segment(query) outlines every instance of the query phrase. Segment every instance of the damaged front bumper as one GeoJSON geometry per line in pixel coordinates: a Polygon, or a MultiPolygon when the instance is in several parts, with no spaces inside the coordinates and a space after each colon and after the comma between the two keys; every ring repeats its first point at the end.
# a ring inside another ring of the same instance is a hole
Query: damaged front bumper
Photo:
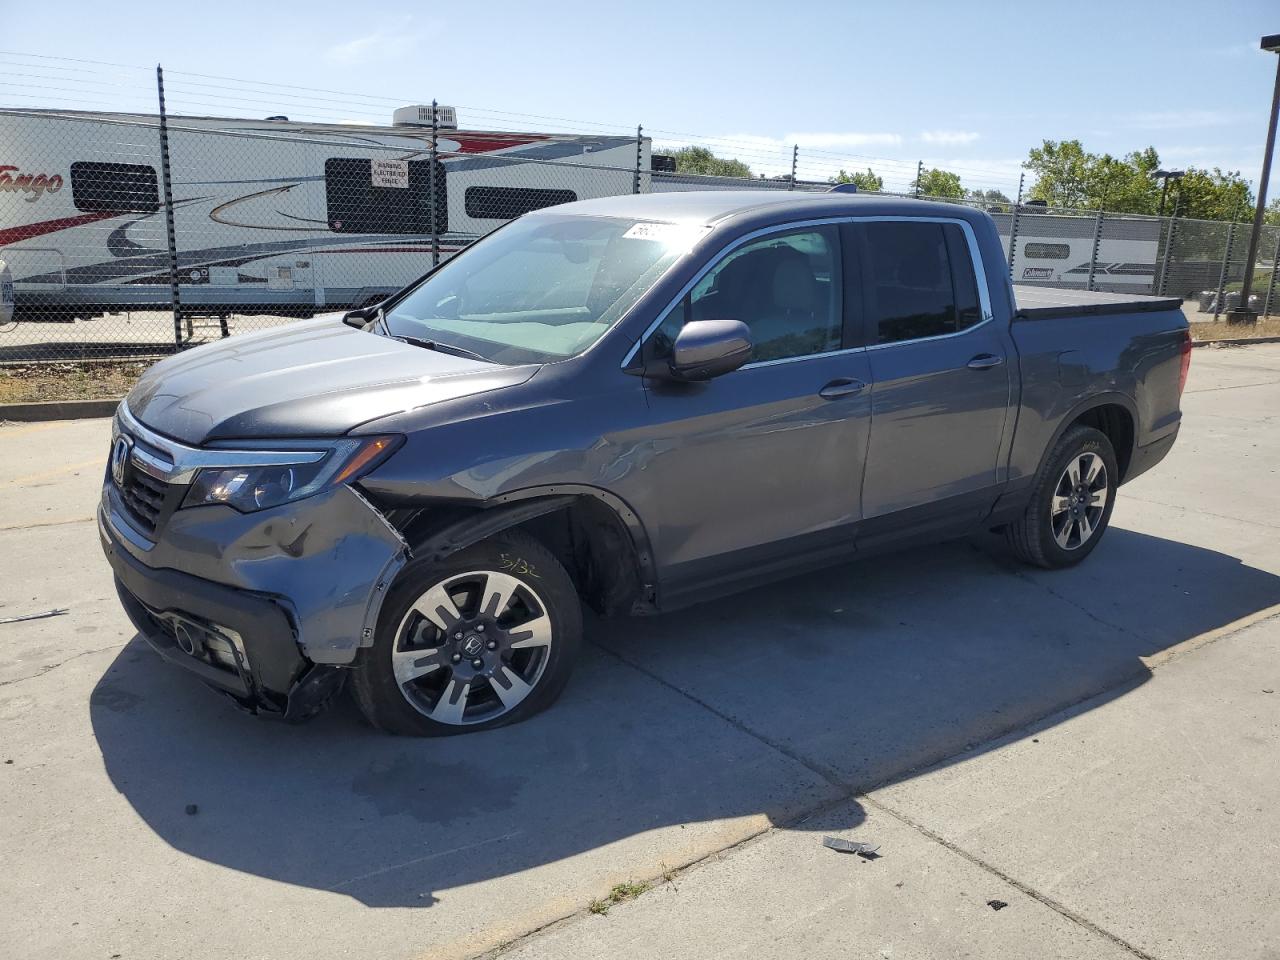
{"type": "Polygon", "coordinates": [[[378,510],[351,487],[341,486],[271,509],[245,515],[228,506],[215,505],[166,510],[154,529],[148,529],[127,506],[125,489],[107,475],[97,516],[102,547],[113,569],[121,602],[137,630],[166,659],[185,668],[254,712],[294,719],[310,715],[336,691],[360,647],[371,644],[382,599],[408,554],[404,541],[378,510]]]}

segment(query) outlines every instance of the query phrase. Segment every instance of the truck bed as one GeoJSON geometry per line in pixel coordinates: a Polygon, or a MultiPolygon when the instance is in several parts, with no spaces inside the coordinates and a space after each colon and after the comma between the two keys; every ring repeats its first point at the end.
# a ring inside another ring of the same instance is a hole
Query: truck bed
{"type": "Polygon", "coordinates": [[[1176,310],[1181,307],[1182,298],[1123,294],[1014,284],[1016,307],[1015,319],[1037,320],[1069,316],[1115,315],[1176,310]]]}

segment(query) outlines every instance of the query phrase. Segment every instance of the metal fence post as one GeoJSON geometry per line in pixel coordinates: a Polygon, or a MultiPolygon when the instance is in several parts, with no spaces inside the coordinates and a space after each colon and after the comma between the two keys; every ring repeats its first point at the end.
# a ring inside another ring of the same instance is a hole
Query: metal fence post
{"type": "Polygon", "coordinates": [[[1228,226],[1228,229],[1219,282],[1215,295],[1214,306],[1214,322],[1218,320],[1219,315],[1223,310],[1223,304],[1231,254],[1233,245],[1236,224],[1233,220],[1228,226]]]}
{"type": "Polygon", "coordinates": [[[1280,272],[1280,229],[1278,229],[1276,246],[1273,258],[1273,264],[1264,305],[1263,316],[1270,316],[1270,311],[1276,285],[1277,272],[1280,272]]]}
{"type": "MultiPolygon", "coordinates": [[[[170,168],[170,159],[162,66],[158,64],[156,72],[159,113],[159,130],[163,199],[165,216],[172,314],[173,318],[175,349],[181,349],[183,341],[182,332],[182,314],[178,276],[178,266],[170,168]]],[[[225,317],[222,322],[225,336],[226,330],[225,317]]]]}
{"type": "Polygon", "coordinates": [[[1020,176],[1017,198],[1013,207],[1011,215],[1008,262],[1011,279],[1013,274],[1019,218],[1024,185],[1025,171],[1020,176]]]}
{"type": "Polygon", "coordinates": [[[439,226],[437,190],[438,174],[438,104],[434,98],[432,102],[431,123],[430,158],[429,166],[430,174],[430,183],[429,190],[431,210],[431,245],[432,267],[438,266],[440,257],[439,240],[439,226]]]}
{"type": "Polygon", "coordinates": [[[914,183],[914,189],[913,196],[917,199],[920,197],[921,181],[923,173],[923,161],[918,161],[917,168],[917,176],[914,183]]]}
{"type": "Polygon", "coordinates": [[[636,152],[635,165],[633,175],[633,194],[639,194],[641,191],[641,181],[643,150],[643,146],[642,125],[638,125],[636,135],[636,152]]]}
{"type": "Polygon", "coordinates": [[[1172,248],[1175,240],[1177,221],[1177,202],[1173,214],[1168,220],[1166,237],[1159,275],[1154,293],[1161,296],[1166,293],[1167,280],[1172,248]]]}
{"type": "Polygon", "coordinates": [[[793,147],[791,169],[790,185],[789,189],[794,190],[796,187],[796,183],[798,159],[798,144],[794,144],[793,147]]]}
{"type": "Polygon", "coordinates": [[[1094,290],[1094,282],[1103,226],[1104,212],[1100,209],[1096,215],[1094,236],[1086,288],[1089,292],[1094,290]]]}

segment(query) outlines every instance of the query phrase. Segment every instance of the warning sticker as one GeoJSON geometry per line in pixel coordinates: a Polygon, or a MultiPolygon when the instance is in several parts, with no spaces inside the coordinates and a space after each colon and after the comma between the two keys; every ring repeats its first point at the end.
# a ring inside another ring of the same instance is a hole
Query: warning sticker
{"type": "Polygon", "coordinates": [[[372,186],[377,187],[407,189],[409,185],[409,164],[407,160],[384,159],[373,159],[371,163],[371,174],[372,186]]]}

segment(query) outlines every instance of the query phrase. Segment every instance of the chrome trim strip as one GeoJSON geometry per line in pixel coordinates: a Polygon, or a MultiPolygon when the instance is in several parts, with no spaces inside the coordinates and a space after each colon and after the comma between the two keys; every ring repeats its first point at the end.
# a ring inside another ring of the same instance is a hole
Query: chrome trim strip
{"type": "Polygon", "coordinates": [[[116,415],[121,428],[136,439],[161,452],[169,460],[163,460],[139,449],[135,443],[132,452],[132,461],[143,471],[163,482],[175,484],[189,484],[200,469],[272,466],[311,463],[321,460],[330,452],[325,449],[272,450],[256,449],[206,449],[191,447],[156,434],[137,420],[122,401],[116,415]]]}
{"type": "Polygon", "coordinates": [[[699,281],[725,257],[742,244],[768,234],[814,226],[863,222],[908,222],[951,223],[960,226],[965,235],[973,264],[983,318],[980,322],[962,331],[932,337],[847,348],[842,350],[747,364],[741,369],[748,369],[790,361],[872,349],[876,349],[963,335],[981,327],[993,319],[990,303],[987,275],[972,225],[964,219],[938,216],[862,216],[847,215],[788,222],[765,227],[742,236],[723,249],[694,276],[665,307],[632,346],[619,365],[624,368],[630,365],[643,344],[699,281]]]}

